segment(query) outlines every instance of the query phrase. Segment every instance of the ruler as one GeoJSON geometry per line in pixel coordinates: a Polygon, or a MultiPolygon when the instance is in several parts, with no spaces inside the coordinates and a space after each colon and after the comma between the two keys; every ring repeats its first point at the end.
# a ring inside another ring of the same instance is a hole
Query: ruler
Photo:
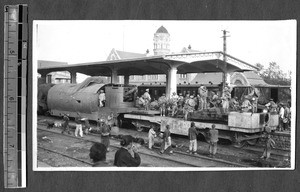
{"type": "Polygon", "coordinates": [[[28,9],[27,5],[6,5],[4,8],[4,81],[4,87],[3,94],[4,92],[3,125],[3,143],[4,151],[3,149],[4,175],[4,184],[5,188],[19,188],[26,187],[26,111],[27,89],[27,77],[28,35],[28,9]]]}

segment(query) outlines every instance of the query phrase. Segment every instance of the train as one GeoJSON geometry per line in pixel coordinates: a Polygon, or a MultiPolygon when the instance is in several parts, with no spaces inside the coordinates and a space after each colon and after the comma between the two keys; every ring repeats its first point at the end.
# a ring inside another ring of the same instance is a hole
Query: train
{"type": "MultiPolygon", "coordinates": [[[[258,112],[259,113],[242,112],[224,112],[219,108],[208,109],[200,115],[196,112],[189,115],[189,119],[185,120],[179,117],[164,116],[160,116],[160,112],[156,110],[144,110],[136,106],[136,98],[143,93],[146,88],[150,88],[150,93],[155,99],[165,91],[165,85],[142,85],[138,86],[134,85],[116,84],[102,84],[98,77],[90,77],[81,83],[77,84],[71,84],[67,83],[54,85],[55,84],[41,84],[38,88],[38,114],[43,114],[61,117],[65,114],[74,118],[79,117],[86,118],[92,121],[98,121],[102,119],[106,119],[113,112],[119,124],[120,128],[124,122],[128,122],[135,126],[138,131],[148,129],[151,125],[163,132],[167,124],[170,126],[172,134],[187,135],[187,133],[192,121],[195,122],[197,128],[201,136],[205,139],[209,138],[208,133],[210,128],[214,123],[219,131],[219,137],[223,139],[229,140],[238,146],[241,146],[247,143],[254,145],[260,137],[266,126],[272,130],[276,129],[279,124],[279,114],[258,112]],[[104,107],[99,107],[99,95],[101,90],[105,91],[106,101],[104,107]]],[[[196,94],[200,84],[196,85],[178,85],[178,93],[185,93],[196,94]]],[[[209,91],[216,91],[220,89],[220,85],[206,85],[209,91]]],[[[234,96],[240,91],[237,87],[230,93],[234,96]]]]}

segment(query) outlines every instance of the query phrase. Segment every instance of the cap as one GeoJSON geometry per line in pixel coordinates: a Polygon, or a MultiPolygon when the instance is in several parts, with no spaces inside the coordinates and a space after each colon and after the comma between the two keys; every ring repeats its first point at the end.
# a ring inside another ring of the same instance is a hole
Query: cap
{"type": "Polygon", "coordinates": [[[148,90],[150,89],[146,89],[146,92],[150,91],[148,90]]]}

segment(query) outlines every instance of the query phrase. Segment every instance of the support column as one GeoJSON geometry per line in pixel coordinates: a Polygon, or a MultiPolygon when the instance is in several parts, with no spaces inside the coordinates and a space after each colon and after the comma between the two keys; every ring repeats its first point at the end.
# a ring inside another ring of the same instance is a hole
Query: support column
{"type": "Polygon", "coordinates": [[[112,69],[111,76],[111,83],[116,84],[120,83],[119,82],[119,78],[117,72],[117,70],[112,69]]]}
{"type": "Polygon", "coordinates": [[[129,75],[124,75],[124,83],[125,85],[129,85],[129,75]]]}
{"type": "Polygon", "coordinates": [[[176,92],[177,94],[177,68],[175,67],[171,67],[171,69],[169,69],[167,77],[167,79],[166,94],[167,98],[171,98],[170,97],[173,92],[176,92]]]}
{"type": "Polygon", "coordinates": [[[70,72],[71,79],[71,83],[74,84],[76,84],[77,83],[76,78],[77,80],[77,76],[76,72],[70,72]]]}
{"type": "Polygon", "coordinates": [[[47,73],[40,73],[41,76],[38,80],[38,84],[45,84],[46,82],[47,73]]]}

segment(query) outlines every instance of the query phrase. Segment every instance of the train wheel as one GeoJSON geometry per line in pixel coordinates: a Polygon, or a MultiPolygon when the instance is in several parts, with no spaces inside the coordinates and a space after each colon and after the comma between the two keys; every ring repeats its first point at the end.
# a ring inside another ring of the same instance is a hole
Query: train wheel
{"type": "Polygon", "coordinates": [[[258,138],[249,140],[245,141],[248,142],[246,143],[252,146],[256,145],[256,143],[257,143],[259,139],[258,138]]]}
{"type": "Polygon", "coordinates": [[[238,142],[234,143],[234,147],[238,148],[242,148],[247,145],[245,144],[248,144],[247,141],[240,141],[242,142],[238,142]]]}

